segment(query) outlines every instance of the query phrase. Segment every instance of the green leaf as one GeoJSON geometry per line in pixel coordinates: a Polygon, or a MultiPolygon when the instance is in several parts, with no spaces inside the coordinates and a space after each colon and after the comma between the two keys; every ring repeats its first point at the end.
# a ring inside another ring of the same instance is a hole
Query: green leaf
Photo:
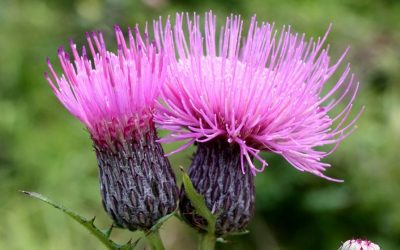
{"type": "MultiPolygon", "coordinates": [[[[224,237],[237,236],[248,234],[251,231],[247,230],[242,230],[242,231],[230,233],[229,234],[225,234],[224,237]]],[[[216,239],[217,242],[222,243],[229,243],[230,241],[222,237],[220,237],[216,239]]]]}
{"type": "Polygon", "coordinates": [[[150,232],[157,232],[159,229],[163,224],[165,222],[170,218],[176,215],[176,211],[173,212],[161,218],[157,221],[155,225],[153,225],[149,231],[150,232]]]}
{"type": "Polygon", "coordinates": [[[191,202],[197,213],[205,219],[206,219],[207,223],[208,223],[207,228],[207,232],[210,234],[214,234],[215,231],[216,217],[207,207],[203,196],[197,192],[192,183],[189,176],[182,170],[183,177],[182,181],[184,186],[185,192],[191,202]]]}
{"type": "Polygon", "coordinates": [[[106,238],[109,238],[111,234],[113,229],[114,229],[115,225],[113,224],[112,224],[109,229],[105,230],[102,230],[103,234],[104,234],[108,237],[106,238]]]}
{"type": "Polygon", "coordinates": [[[184,222],[185,222],[185,219],[178,213],[174,213],[175,219],[176,217],[179,221],[184,222]]]}
{"type": "Polygon", "coordinates": [[[149,230],[146,234],[146,237],[151,246],[151,249],[154,250],[165,250],[165,248],[162,241],[160,236],[158,230],[152,231],[149,230]]]}
{"type": "Polygon", "coordinates": [[[111,226],[108,230],[104,231],[98,228],[94,225],[95,217],[89,220],[70,210],[69,210],[61,205],[56,203],[52,201],[46,197],[38,193],[33,192],[21,191],[23,193],[31,197],[35,198],[44,202],[63,212],[71,218],[83,226],[95,236],[101,242],[109,249],[114,250],[132,250],[137,243],[137,242],[133,243],[129,242],[122,246],[114,242],[109,238],[114,225],[111,226]]]}
{"type": "Polygon", "coordinates": [[[133,240],[130,240],[125,244],[124,245],[119,247],[118,249],[121,250],[132,250],[136,247],[138,243],[141,239],[140,237],[139,239],[138,239],[134,242],[131,241],[133,240]]]}

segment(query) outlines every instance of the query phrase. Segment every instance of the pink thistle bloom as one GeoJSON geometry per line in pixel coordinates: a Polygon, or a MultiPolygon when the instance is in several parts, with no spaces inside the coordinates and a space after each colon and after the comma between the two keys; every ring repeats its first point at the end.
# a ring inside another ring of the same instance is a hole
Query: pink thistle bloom
{"type": "Polygon", "coordinates": [[[367,240],[355,239],[351,240],[349,240],[344,243],[339,249],[340,250],[380,250],[381,248],[377,245],[367,240]]]}
{"type": "Polygon", "coordinates": [[[119,27],[116,26],[115,31],[118,48],[118,54],[107,51],[102,34],[93,32],[86,35],[90,51],[93,57],[93,61],[88,59],[86,48],[82,47],[82,55],[78,53],[77,47],[71,39],[70,45],[73,56],[72,63],[68,53],[61,47],[58,51],[58,55],[64,74],[59,78],[48,59],[48,66],[55,83],[46,72],[46,77],[57,97],[64,106],[87,127],[92,137],[96,142],[113,148],[116,140],[129,137],[135,128],[148,123],[152,118],[156,101],[159,95],[160,89],[165,80],[165,71],[164,60],[161,54],[157,54],[156,47],[147,38],[143,40],[137,27],[134,32],[136,39],[129,29],[129,47],[125,41],[124,36],[119,27]]]}
{"type": "Polygon", "coordinates": [[[80,55],[75,44],[71,41],[70,45],[73,56],[72,60],[67,52],[62,47],[57,53],[64,73],[59,78],[48,59],[48,65],[51,75],[46,74],[46,78],[60,102],[76,117],[86,126],[92,137],[98,162],[101,193],[104,207],[117,225],[132,230],[141,229],[148,230],[161,218],[175,210],[178,196],[175,178],[158,139],[153,120],[154,108],[162,86],[165,82],[166,68],[163,51],[158,51],[155,43],[151,43],[147,36],[147,28],[143,39],[136,26],[133,33],[129,30],[129,43],[127,43],[120,28],[116,25],[115,32],[118,48],[118,52],[114,53],[107,50],[101,33],[87,33],[86,37],[93,60],[89,60],[85,46],[80,55]]]}
{"type": "Polygon", "coordinates": [[[354,129],[354,125],[362,110],[353,118],[349,119],[359,85],[350,72],[348,64],[334,85],[328,85],[328,81],[341,64],[348,50],[335,62],[330,62],[329,47],[323,46],[329,31],[321,38],[306,41],[305,36],[292,32],[290,27],[283,27],[279,33],[271,23],[257,23],[255,16],[251,20],[247,35],[243,35],[243,22],[239,15],[227,17],[225,25],[218,31],[216,27],[216,17],[210,12],[205,15],[204,26],[196,14],[191,20],[188,13],[186,17],[187,28],[183,28],[184,15],[177,14],[172,38],[163,42],[165,47],[171,51],[168,55],[178,54],[178,58],[170,58],[167,81],[162,93],[163,102],[154,118],[161,128],[171,131],[169,136],[160,140],[164,142],[188,140],[185,145],[172,153],[177,152],[194,143],[203,143],[223,138],[227,143],[239,145],[242,172],[245,173],[245,161],[253,174],[263,171],[268,164],[260,155],[260,151],[269,151],[280,155],[298,170],[312,173],[330,180],[335,180],[322,174],[331,165],[321,160],[332,153],[343,139],[347,137],[354,129]],[[326,152],[318,148],[325,145],[332,145],[332,149],[326,152]],[[252,159],[256,159],[262,163],[260,169],[255,166],[252,159]],[[219,40],[215,37],[217,33],[221,34],[219,40]],[[199,31],[204,29],[204,35],[199,31]],[[186,31],[190,36],[185,37],[186,31]]]}

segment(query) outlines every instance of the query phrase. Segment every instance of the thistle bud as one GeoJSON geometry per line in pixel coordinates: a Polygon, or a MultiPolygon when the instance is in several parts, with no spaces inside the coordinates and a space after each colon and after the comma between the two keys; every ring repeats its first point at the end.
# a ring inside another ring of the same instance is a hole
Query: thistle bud
{"type": "Polygon", "coordinates": [[[176,208],[178,194],[174,176],[168,160],[164,157],[164,153],[160,144],[156,142],[157,138],[155,129],[153,123],[149,122],[145,127],[141,127],[134,130],[131,138],[117,143],[113,149],[99,143],[94,143],[99,169],[100,187],[104,208],[113,219],[118,226],[132,230],[140,229],[145,230],[149,229],[161,218],[173,212],[176,208]]]}
{"type": "Polygon", "coordinates": [[[356,239],[352,239],[345,242],[339,249],[340,250],[380,250],[381,248],[377,245],[367,240],[356,239]]]}
{"type": "MultiPolygon", "coordinates": [[[[207,206],[210,211],[217,216],[216,226],[215,231],[217,235],[224,235],[244,230],[248,225],[254,213],[255,201],[255,196],[254,177],[246,167],[247,171],[244,175],[242,172],[240,157],[240,148],[234,144],[230,144],[223,139],[217,139],[211,141],[197,144],[197,149],[188,173],[197,192],[203,195],[207,206]]],[[[180,207],[180,211],[189,223],[200,231],[204,231],[207,227],[207,223],[204,218],[200,217],[196,212],[185,193],[183,187],[181,191],[180,207]]]]}

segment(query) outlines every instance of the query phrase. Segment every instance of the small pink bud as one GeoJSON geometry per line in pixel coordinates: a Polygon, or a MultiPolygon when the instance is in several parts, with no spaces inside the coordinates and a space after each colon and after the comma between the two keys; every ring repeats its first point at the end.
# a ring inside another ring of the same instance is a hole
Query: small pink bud
{"type": "Polygon", "coordinates": [[[345,242],[339,249],[340,250],[380,250],[381,248],[377,245],[368,240],[354,239],[353,239],[345,242]]]}

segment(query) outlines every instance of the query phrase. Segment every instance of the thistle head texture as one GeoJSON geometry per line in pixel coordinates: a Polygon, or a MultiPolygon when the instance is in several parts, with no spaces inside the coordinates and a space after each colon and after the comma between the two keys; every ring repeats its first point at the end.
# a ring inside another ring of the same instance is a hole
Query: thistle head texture
{"type": "Polygon", "coordinates": [[[277,31],[272,23],[258,23],[255,17],[251,19],[246,36],[243,31],[243,22],[239,16],[232,15],[226,18],[225,26],[218,30],[215,16],[210,12],[205,14],[203,25],[198,15],[178,14],[170,36],[162,41],[170,56],[166,82],[161,95],[163,100],[154,118],[160,127],[171,132],[169,136],[160,140],[164,142],[187,140],[186,144],[174,152],[181,150],[195,142],[201,143],[223,137],[227,142],[239,145],[243,174],[246,160],[253,174],[264,170],[268,163],[260,155],[260,151],[269,151],[282,156],[295,168],[332,180],[322,173],[331,165],[321,160],[333,152],[341,141],[353,131],[355,122],[361,112],[349,119],[359,84],[355,81],[348,64],[332,84],[327,84],[343,62],[347,49],[336,62],[330,62],[329,47],[324,45],[329,29],[322,38],[306,40],[305,36],[292,32],[290,26],[277,31]],[[259,169],[253,162],[254,158],[262,163],[259,169]],[[328,150],[321,150],[319,146],[332,145],[328,150]]]}
{"type": "Polygon", "coordinates": [[[128,139],[133,131],[151,122],[155,103],[159,95],[160,88],[165,79],[165,65],[163,55],[157,52],[155,44],[150,42],[146,32],[143,39],[137,26],[133,32],[129,30],[129,43],[127,43],[120,28],[116,25],[115,32],[118,48],[118,52],[114,53],[107,50],[102,34],[98,32],[86,33],[89,50],[93,60],[89,59],[85,46],[80,55],[76,44],[71,40],[70,45],[73,58],[61,47],[58,51],[59,60],[64,74],[58,77],[48,59],[48,66],[51,73],[45,75],[56,96],[65,107],[87,127],[95,143],[114,147],[114,143],[123,139],[128,139]]]}
{"type": "Polygon", "coordinates": [[[345,242],[339,249],[340,250],[380,250],[381,248],[377,245],[367,240],[356,239],[352,239],[345,242]]]}
{"type": "Polygon", "coordinates": [[[85,47],[78,53],[77,47],[71,40],[72,60],[67,52],[62,48],[57,52],[64,75],[58,77],[49,61],[48,65],[51,75],[46,74],[47,79],[55,94],[63,105],[86,126],[92,137],[99,168],[100,187],[104,208],[113,219],[116,225],[133,230],[139,229],[148,230],[162,217],[174,211],[177,205],[178,192],[174,176],[169,161],[165,158],[163,150],[159,142],[153,120],[154,109],[161,87],[165,80],[166,69],[163,53],[147,36],[147,28],[143,39],[136,27],[133,33],[129,30],[129,43],[126,42],[123,34],[117,25],[114,30],[119,50],[116,54],[107,50],[101,33],[86,34],[92,60],[89,59],[85,47]]]}

